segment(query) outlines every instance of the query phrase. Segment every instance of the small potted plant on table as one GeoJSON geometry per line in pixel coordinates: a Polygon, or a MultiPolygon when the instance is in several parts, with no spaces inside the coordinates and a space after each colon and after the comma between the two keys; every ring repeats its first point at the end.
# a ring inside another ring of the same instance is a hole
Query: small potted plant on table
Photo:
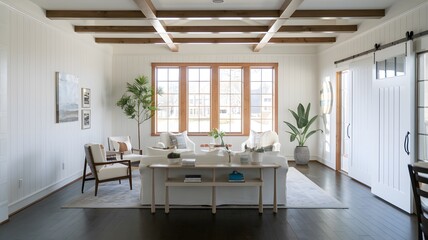
{"type": "Polygon", "coordinates": [[[167,155],[167,157],[170,165],[171,164],[177,164],[179,163],[181,159],[180,157],[180,153],[178,153],[172,152],[167,155]]]}

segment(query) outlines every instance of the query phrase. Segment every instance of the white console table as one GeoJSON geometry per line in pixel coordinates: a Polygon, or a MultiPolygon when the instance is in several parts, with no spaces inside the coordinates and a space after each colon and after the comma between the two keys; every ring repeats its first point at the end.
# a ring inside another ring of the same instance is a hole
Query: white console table
{"type": "Polygon", "coordinates": [[[151,212],[155,214],[155,169],[162,169],[166,171],[164,183],[165,187],[165,213],[169,213],[169,187],[212,187],[212,198],[211,202],[212,208],[212,213],[216,214],[216,187],[259,187],[259,212],[263,213],[263,201],[262,197],[263,183],[263,178],[262,169],[272,168],[274,172],[273,212],[277,214],[277,181],[276,172],[281,166],[277,164],[266,164],[263,163],[255,165],[249,164],[244,165],[238,164],[196,164],[196,166],[183,166],[179,164],[152,164],[147,167],[152,168],[152,191],[151,212]],[[247,179],[243,182],[229,182],[228,179],[218,177],[216,173],[216,169],[253,169],[259,171],[259,178],[247,179]],[[184,183],[184,176],[177,178],[170,178],[168,172],[175,169],[211,169],[211,176],[202,176],[202,181],[199,183],[184,183]]]}

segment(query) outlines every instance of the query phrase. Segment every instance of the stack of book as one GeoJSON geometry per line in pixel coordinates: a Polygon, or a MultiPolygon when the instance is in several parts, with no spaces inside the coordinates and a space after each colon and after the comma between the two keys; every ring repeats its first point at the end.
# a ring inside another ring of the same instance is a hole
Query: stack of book
{"type": "Polygon", "coordinates": [[[188,174],[190,175],[185,175],[185,177],[184,182],[187,183],[200,183],[201,181],[201,175],[197,174],[188,174]]]}
{"type": "Polygon", "coordinates": [[[245,179],[243,174],[237,171],[233,171],[233,172],[229,174],[229,178],[228,181],[231,182],[245,182],[245,179]]]}
{"type": "Polygon", "coordinates": [[[187,166],[194,167],[195,165],[195,159],[191,159],[183,158],[182,161],[182,166],[187,166]]]}

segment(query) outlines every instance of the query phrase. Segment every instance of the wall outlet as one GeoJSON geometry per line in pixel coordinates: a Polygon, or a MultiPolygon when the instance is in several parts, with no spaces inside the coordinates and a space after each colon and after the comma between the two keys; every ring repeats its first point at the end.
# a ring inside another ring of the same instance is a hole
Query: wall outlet
{"type": "Polygon", "coordinates": [[[21,188],[22,187],[23,179],[18,179],[18,188],[21,188]]]}

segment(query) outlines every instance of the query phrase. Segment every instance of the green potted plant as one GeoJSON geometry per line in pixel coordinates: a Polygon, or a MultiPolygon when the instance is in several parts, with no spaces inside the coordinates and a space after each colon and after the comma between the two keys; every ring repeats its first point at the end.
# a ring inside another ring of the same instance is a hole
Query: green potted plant
{"type": "MultiPolygon", "coordinates": [[[[128,118],[133,119],[137,122],[138,132],[138,145],[141,150],[140,127],[142,123],[150,119],[158,109],[156,105],[154,100],[155,90],[149,83],[148,77],[144,76],[140,76],[135,78],[133,83],[127,83],[127,89],[124,95],[120,98],[116,104],[121,108],[128,117],[128,118]]],[[[160,95],[162,92],[161,88],[156,93],[160,95]]]]}
{"type": "Polygon", "coordinates": [[[314,134],[318,131],[323,131],[320,129],[309,131],[310,126],[314,123],[318,116],[316,115],[310,119],[309,114],[311,105],[308,103],[306,110],[300,102],[297,109],[297,112],[289,109],[293,116],[296,122],[296,126],[286,121],[283,122],[292,130],[290,131],[285,131],[290,134],[290,142],[297,140],[298,144],[294,151],[294,157],[297,164],[307,164],[309,161],[310,153],[308,147],[304,145],[308,138],[314,134]]]}
{"type": "Polygon", "coordinates": [[[225,145],[224,142],[223,137],[225,136],[225,132],[217,129],[218,128],[213,128],[212,131],[210,131],[208,135],[212,137],[216,140],[218,138],[220,138],[221,144],[219,145],[223,146],[225,145]]]}
{"type": "Polygon", "coordinates": [[[168,160],[170,164],[176,164],[180,162],[180,157],[181,157],[180,153],[170,152],[167,156],[168,160]]]}

